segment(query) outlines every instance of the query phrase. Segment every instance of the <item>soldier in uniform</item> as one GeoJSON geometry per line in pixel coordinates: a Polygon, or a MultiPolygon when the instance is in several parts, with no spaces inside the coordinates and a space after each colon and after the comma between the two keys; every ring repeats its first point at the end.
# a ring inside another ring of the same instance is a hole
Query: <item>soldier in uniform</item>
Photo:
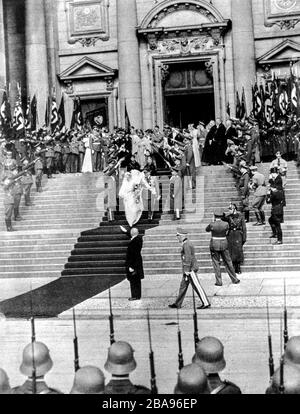
{"type": "Polygon", "coordinates": [[[68,137],[66,137],[62,145],[62,161],[63,173],[70,173],[71,171],[70,164],[71,158],[70,145],[68,137]]]}
{"type": "Polygon", "coordinates": [[[183,193],[182,195],[183,188],[182,183],[182,179],[179,174],[180,169],[176,167],[175,166],[172,170],[172,176],[170,180],[170,210],[174,212],[174,220],[180,220],[181,218],[180,213],[181,215],[182,207],[182,201],[183,193]]]}
{"type": "Polygon", "coordinates": [[[257,171],[257,167],[253,165],[250,169],[253,175],[252,176],[250,186],[253,191],[254,189],[254,199],[252,204],[252,208],[254,209],[257,221],[253,226],[260,226],[266,224],[265,219],[265,214],[263,210],[263,207],[265,203],[267,195],[267,188],[266,183],[265,176],[257,171]]]}
{"type": "Polygon", "coordinates": [[[284,198],[284,194],[283,190],[271,186],[271,187],[268,193],[266,202],[271,205],[272,203],[271,216],[269,219],[269,223],[271,227],[272,231],[270,238],[277,238],[276,244],[283,244],[283,238],[281,224],[283,222],[284,208],[285,201],[284,198]]]}
{"type": "MultiPolygon", "coordinates": [[[[22,176],[21,181],[23,188],[24,192],[25,204],[27,206],[32,206],[30,196],[31,188],[33,184],[32,172],[30,170],[26,170],[25,172],[24,170],[24,175],[22,176]]],[[[23,170],[24,168],[25,170],[29,163],[29,162],[27,159],[23,161],[23,170]]]]}
{"type": "Polygon", "coordinates": [[[55,152],[53,148],[53,143],[51,142],[49,142],[46,147],[45,157],[46,165],[46,170],[47,176],[48,178],[52,178],[53,170],[54,170],[54,166],[55,152]]]}
{"type": "Polygon", "coordinates": [[[55,139],[54,152],[54,170],[56,174],[61,173],[62,173],[63,169],[62,162],[62,145],[60,141],[60,136],[58,133],[55,139]]]}
{"type": "Polygon", "coordinates": [[[0,394],[11,394],[11,389],[8,376],[6,372],[2,369],[0,367],[0,394]]]}
{"type": "Polygon", "coordinates": [[[100,138],[98,132],[97,133],[93,138],[93,152],[94,150],[93,157],[93,168],[95,172],[99,172],[101,169],[101,163],[102,151],[100,138]]]}
{"type": "Polygon", "coordinates": [[[300,394],[300,372],[299,368],[295,367],[296,366],[284,364],[283,371],[283,376],[284,382],[283,384],[284,388],[281,392],[281,372],[280,374],[281,369],[279,368],[275,371],[272,380],[271,384],[266,390],[265,394],[300,394]]]}
{"type": "Polygon", "coordinates": [[[73,136],[73,137],[70,144],[71,165],[71,173],[76,173],[78,172],[79,156],[79,147],[78,142],[76,136],[73,136]]]}
{"type": "MultiPolygon", "coordinates": [[[[7,231],[9,232],[13,231],[12,224],[12,216],[14,208],[14,199],[13,188],[15,184],[14,183],[13,178],[15,174],[11,171],[6,171],[2,180],[2,184],[4,191],[4,198],[3,198],[5,213],[5,220],[7,231]]],[[[14,171],[17,173],[17,166],[14,171]]]]}
{"type": "Polygon", "coordinates": [[[105,378],[103,372],[99,368],[92,366],[84,366],[79,369],[75,374],[73,385],[70,394],[104,394],[105,384],[105,378]]]}
{"type": "Polygon", "coordinates": [[[193,357],[192,362],[200,366],[205,372],[207,376],[208,383],[211,390],[210,394],[241,394],[241,390],[233,383],[229,381],[225,380],[221,380],[219,373],[224,370],[226,363],[224,356],[224,347],[222,343],[217,338],[211,337],[204,337],[197,343],[195,355],[193,357]]]}
{"type": "Polygon", "coordinates": [[[174,394],[178,395],[179,394],[188,394],[195,395],[206,394],[210,394],[210,390],[208,382],[207,377],[203,369],[198,365],[193,363],[185,366],[181,369],[178,375],[177,383],[174,390],[174,394]]]}
{"type": "Polygon", "coordinates": [[[23,385],[13,388],[12,394],[33,394],[34,392],[33,386],[34,386],[32,377],[34,368],[36,372],[36,394],[63,394],[59,391],[49,387],[44,380],[44,376],[52,369],[53,363],[50,355],[49,350],[46,345],[40,342],[29,343],[24,349],[23,352],[23,357],[22,362],[20,368],[20,372],[28,378],[23,385]]]}
{"type": "Polygon", "coordinates": [[[233,284],[237,284],[241,282],[237,277],[234,269],[228,248],[228,242],[227,237],[229,230],[229,224],[221,220],[223,219],[224,213],[222,209],[216,209],[214,213],[215,221],[210,223],[206,228],[206,232],[211,232],[210,251],[215,274],[216,280],[216,286],[222,286],[221,267],[220,268],[221,258],[222,258],[225,268],[233,284]]]}
{"type": "Polygon", "coordinates": [[[11,171],[15,168],[18,167],[17,161],[13,158],[13,155],[11,151],[7,151],[6,154],[6,159],[5,157],[3,168],[4,166],[4,174],[7,171],[11,171]]]}
{"type": "Polygon", "coordinates": [[[178,227],[177,232],[177,236],[178,240],[182,245],[181,258],[182,262],[183,274],[178,296],[176,300],[173,304],[169,305],[170,308],[181,308],[183,302],[188,289],[190,282],[192,287],[198,296],[202,304],[198,309],[206,309],[211,306],[205,292],[202,287],[197,276],[197,272],[199,268],[197,260],[195,256],[195,250],[193,245],[188,239],[188,232],[178,227]]]}
{"type": "Polygon", "coordinates": [[[244,214],[246,223],[248,223],[250,214],[249,201],[250,190],[249,186],[250,182],[250,178],[249,171],[247,167],[242,166],[240,169],[241,174],[242,174],[239,181],[238,186],[241,192],[242,202],[242,211],[244,214]]]}
{"type": "Polygon", "coordinates": [[[271,165],[270,166],[270,172],[272,168],[277,168],[278,172],[282,179],[282,184],[284,189],[285,188],[287,181],[287,173],[288,165],[286,161],[282,158],[281,153],[279,150],[276,154],[276,159],[272,161],[271,165]]]}
{"type": "Polygon", "coordinates": [[[134,351],[129,343],[121,341],[119,341],[112,344],[108,350],[108,354],[106,362],[104,366],[105,370],[112,374],[110,382],[106,385],[104,393],[107,394],[150,394],[151,392],[149,389],[143,386],[135,385],[130,381],[129,374],[134,371],[137,365],[134,356],[134,351]]]}
{"type": "MultiPolygon", "coordinates": [[[[39,158],[35,163],[34,167],[35,173],[36,192],[42,192],[42,186],[43,170],[44,166],[43,162],[41,158],[39,158]]],[[[38,157],[40,154],[42,149],[38,148],[36,154],[38,157]]]]}
{"type": "Polygon", "coordinates": [[[79,157],[78,168],[78,172],[82,172],[82,168],[84,159],[85,153],[86,150],[85,145],[83,141],[83,137],[81,137],[78,142],[79,157]]]}
{"type": "MultiPolygon", "coordinates": [[[[14,197],[14,217],[15,221],[21,221],[22,219],[21,215],[20,217],[19,209],[21,201],[22,196],[23,194],[22,177],[18,177],[20,178],[15,179],[13,188],[12,189],[12,193],[14,197]]],[[[16,176],[18,174],[18,170],[16,168],[14,171],[13,169],[13,174],[16,176]]]]}

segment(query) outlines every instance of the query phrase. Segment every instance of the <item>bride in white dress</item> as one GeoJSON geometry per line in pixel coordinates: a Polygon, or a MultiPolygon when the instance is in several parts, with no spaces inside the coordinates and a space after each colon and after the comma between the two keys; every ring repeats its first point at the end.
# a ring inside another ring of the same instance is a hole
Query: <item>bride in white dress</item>
{"type": "Polygon", "coordinates": [[[125,174],[121,188],[119,192],[119,196],[123,199],[126,219],[130,227],[133,227],[140,219],[142,215],[144,208],[142,198],[142,193],[143,189],[147,189],[154,193],[155,191],[147,182],[143,173],[137,170],[133,170],[125,174]]]}
{"type": "Polygon", "coordinates": [[[82,173],[93,173],[93,169],[92,152],[92,137],[90,133],[89,135],[84,138],[83,141],[86,149],[83,163],[82,168],[82,173]]]}

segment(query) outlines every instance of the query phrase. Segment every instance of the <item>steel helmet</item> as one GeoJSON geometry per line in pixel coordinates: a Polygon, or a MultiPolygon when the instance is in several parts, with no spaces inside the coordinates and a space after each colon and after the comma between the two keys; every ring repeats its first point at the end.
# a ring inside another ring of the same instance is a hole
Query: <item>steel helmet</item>
{"type": "Polygon", "coordinates": [[[111,346],[108,350],[108,355],[107,360],[104,367],[107,371],[114,375],[126,375],[133,371],[136,367],[136,362],[134,358],[134,351],[131,346],[128,342],[118,341],[111,345],[111,346]]]}
{"type": "Polygon", "coordinates": [[[103,394],[105,386],[105,378],[103,372],[99,368],[92,366],[86,366],[79,369],[75,374],[72,390],[71,390],[70,394],[103,394]]]}
{"type": "Polygon", "coordinates": [[[300,369],[300,336],[295,336],[290,338],[286,345],[286,348],[284,354],[284,359],[287,364],[297,365],[300,369]]]}
{"type": "Polygon", "coordinates": [[[11,390],[11,389],[8,376],[6,372],[2,369],[0,367],[0,394],[10,394],[11,390]]]}
{"type": "Polygon", "coordinates": [[[33,358],[35,363],[36,375],[37,377],[45,375],[53,366],[53,362],[50,356],[49,350],[46,345],[40,342],[34,342],[33,344],[31,343],[26,346],[23,351],[23,359],[20,368],[21,373],[29,377],[33,376],[32,375],[33,367],[33,358]]]}
{"type": "Polygon", "coordinates": [[[221,372],[225,368],[226,364],[224,357],[224,349],[223,345],[217,338],[211,337],[205,337],[199,341],[196,347],[196,352],[191,361],[201,366],[207,374],[221,372]]]}
{"type": "MultiPolygon", "coordinates": [[[[283,374],[284,384],[284,394],[300,394],[300,371],[297,367],[292,365],[284,364],[283,374]]],[[[280,386],[280,367],[275,372],[273,376],[271,387],[267,391],[268,395],[270,393],[280,394],[279,388],[280,386]]]]}
{"type": "Polygon", "coordinates": [[[178,375],[178,379],[174,391],[175,394],[209,394],[210,392],[206,375],[203,369],[198,365],[193,363],[186,366],[181,369],[178,375]]]}

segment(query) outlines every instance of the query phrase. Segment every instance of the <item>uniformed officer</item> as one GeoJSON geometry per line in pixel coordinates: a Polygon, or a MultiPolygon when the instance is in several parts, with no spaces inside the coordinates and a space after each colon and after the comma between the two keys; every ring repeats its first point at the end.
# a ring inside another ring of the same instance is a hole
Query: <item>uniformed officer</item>
{"type": "Polygon", "coordinates": [[[240,169],[241,175],[238,186],[241,192],[242,202],[242,211],[244,214],[246,223],[248,223],[250,214],[249,201],[250,190],[249,186],[250,182],[250,178],[249,171],[247,167],[242,166],[240,169]]]}
{"type": "Polygon", "coordinates": [[[71,164],[71,168],[70,172],[72,173],[76,173],[78,172],[79,156],[79,147],[78,142],[76,136],[73,136],[73,137],[70,144],[70,150],[71,164]]]}
{"type": "Polygon", "coordinates": [[[210,223],[206,228],[206,232],[211,232],[210,251],[214,270],[216,279],[216,286],[222,286],[221,268],[220,264],[222,259],[226,270],[233,284],[237,284],[241,282],[237,277],[235,272],[228,248],[228,242],[227,237],[229,230],[229,224],[223,221],[222,220],[225,212],[221,209],[216,209],[214,213],[215,221],[210,223]]]}
{"type": "Polygon", "coordinates": [[[178,375],[177,383],[174,390],[174,394],[190,394],[194,395],[205,394],[210,394],[210,390],[209,385],[206,374],[203,369],[198,365],[193,363],[183,367],[180,371],[178,375]]]}
{"type": "Polygon", "coordinates": [[[62,145],[62,161],[63,173],[70,173],[71,171],[71,166],[70,168],[71,162],[71,156],[69,139],[66,137],[62,145]]]}
{"type": "Polygon", "coordinates": [[[21,201],[22,196],[23,194],[22,177],[16,178],[16,177],[18,173],[18,169],[13,169],[13,173],[15,177],[14,185],[12,189],[12,193],[14,197],[14,217],[15,221],[21,221],[22,217],[20,216],[19,209],[21,201]]]}
{"type": "Polygon", "coordinates": [[[8,376],[6,372],[2,369],[0,367],[0,394],[11,394],[11,389],[8,376]]]}
{"type": "Polygon", "coordinates": [[[6,157],[4,163],[4,174],[7,171],[11,171],[18,166],[17,162],[13,157],[12,151],[7,151],[6,153],[6,157]]]}
{"type": "MultiPolygon", "coordinates": [[[[4,198],[3,198],[5,213],[5,219],[6,227],[8,232],[12,232],[13,230],[11,220],[12,222],[12,216],[14,209],[14,197],[13,188],[15,184],[14,183],[13,179],[14,175],[13,171],[6,171],[3,178],[1,183],[3,187],[4,191],[4,198]]],[[[17,171],[17,167],[15,167],[15,171],[17,171]]]]}
{"type": "Polygon", "coordinates": [[[257,171],[257,166],[252,166],[250,169],[253,175],[252,174],[251,182],[250,186],[254,192],[254,199],[252,204],[252,208],[254,209],[257,221],[253,226],[260,226],[266,224],[265,219],[265,214],[263,210],[263,207],[265,203],[267,195],[267,189],[265,176],[257,171]]]}
{"type": "Polygon", "coordinates": [[[207,376],[208,383],[211,390],[211,394],[241,394],[241,390],[233,383],[226,380],[222,381],[219,375],[220,372],[224,370],[226,363],[224,356],[224,348],[222,343],[217,338],[213,337],[203,337],[197,344],[196,348],[196,352],[192,359],[192,362],[202,367],[205,372],[207,376]]]}
{"type": "Polygon", "coordinates": [[[61,135],[57,134],[55,139],[54,150],[54,170],[56,174],[61,173],[62,173],[63,168],[62,163],[62,145],[60,141],[60,136],[61,135]]]}
{"type": "Polygon", "coordinates": [[[73,385],[70,394],[104,394],[105,382],[105,378],[103,372],[99,368],[92,366],[84,366],[79,369],[75,374],[73,385]]]}
{"type": "Polygon", "coordinates": [[[47,177],[49,178],[53,178],[52,176],[54,168],[55,151],[54,150],[53,146],[53,142],[49,142],[46,147],[45,157],[46,159],[46,169],[47,177]]]}
{"type": "Polygon", "coordinates": [[[106,362],[104,367],[108,372],[112,374],[111,381],[106,385],[104,393],[107,394],[150,394],[151,392],[147,387],[132,384],[128,375],[135,370],[137,364],[134,357],[134,351],[129,343],[121,341],[119,341],[112,344],[108,350],[108,354],[106,362]]]}
{"type": "MultiPolygon", "coordinates": [[[[24,192],[25,204],[27,206],[32,206],[30,196],[31,188],[33,184],[32,172],[31,172],[29,168],[28,170],[26,170],[21,178],[21,183],[23,187],[24,192]]],[[[23,171],[28,166],[29,162],[27,159],[23,161],[23,171]]]]}
{"type": "Polygon", "coordinates": [[[180,175],[179,174],[180,168],[175,166],[172,170],[172,176],[170,180],[170,210],[174,212],[174,220],[180,220],[181,218],[182,205],[183,193],[182,195],[183,190],[182,179],[180,175]]]}
{"type": "Polygon", "coordinates": [[[192,287],[198,296],[202,304],[198,309],[206,309],[211,306],[205,292],[202,287],[197,276],[197,272],[199,268],[197,260],[195,256],[195,250],[193,245],[188,239],[188,232],[178,227],[177,231],[177,235],[178,241],[182,244],[181,257],[182,262],[183,274],[178,296],[176,300],[173,304],[169,305],[170,308],[181,308],[183,302],[188,289],[190,282],[192,287]]]}
{"type": "Polygon", "coordinates": [[[80,139],[78,141],[79,158],[78,167],[78,172],[81,172],[82,170],[83,163],[86,149],[85,146],[85,145],[82,139],[84,138],[82,137],[80,137],[80,139]]]}
{"type": "Polygon", "coordinates": [[[36,394],[62,394],[61,392],[55,389],[49,387],[44,380],[44,376],[52,369],[53,363],[50,355],[49,350],[45,344],[40,342],[29,343],[24,349],[23,352],[23,357],[22,362],[20,367],[20,371],[24,376],[28,377],[24,384],[20,386],[13,388],[12,393],[15,394],[33,394],[34,391],[33,386],[33,378],[32,378],[34,367],[36,371],[36,394]]]}
{"type": "Polygon", "coordinates": [[[280,151],[279,150],[276,154],[276,159],[272,161],[271,165],[270,166],[270,170],[273,168],[277,168],[278,171],[282,179],[283,185],[283,189],[286,185],[287,181],[287,172],[288,166],[287,161],[282,158],[282,155],[280,151]]]}
{"type": "Polygon", "coordinates": [[[283,369],[283,389],[281,392],[281,370],[279,367],[274,373],[271,384],[267,389],[265,393],[268,394],[300,394],[300,370],[294,366],[290,365],[284,364],[283,369]]]}
{"type": "Polygon", "coordinates": [[[268,193],[266,202],[271,205],[272,203],[271,216],[268,220],[272,230],[272,234],[269,238],[277,238],[276,244],[283,244],[283,235],[281,225],[283,223],[284,209],[285,199],[283,190],[271,186],[271,187],[268,193]]]}
{"type": "Polygon", "coordinates": [[[93,168],[95,172],[99,172],[101,169],[101,157],[102,153],[101,142],[99,135],[99,133],[94,131],[93,140],[93,168]]]}
{"type": "Polygon", "coordinates": [[[42,183],[44,164],[42,158],[39,157],[39,156],[41,153],[41,147],[37,148],[36,155],[38,158],[34,165],[35,176],[36,190],[38,192],[42,192],[42,183]]]}

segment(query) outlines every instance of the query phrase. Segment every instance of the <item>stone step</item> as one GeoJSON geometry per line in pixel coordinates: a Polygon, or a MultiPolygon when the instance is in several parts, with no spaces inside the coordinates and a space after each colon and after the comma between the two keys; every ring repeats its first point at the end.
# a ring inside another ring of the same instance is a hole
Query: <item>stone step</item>
{"type": "Polygon", "coordinates": [[[63,252],[68,254],[72,249],[74,245],[74,242],[69,244],[58,244],[56,243],[52,245],[47,244],[43,245],[30,245],[30,248],[24,244],[25,245],[9,246],[5,246],[5,251],[0,251],[0,258],[6,258],[11,257],[12,259],[20,257],[29,257],[27,256],[36,257],[56,257],[56,255],[60,256],[63,252]]]}
{"type": "Polygon", "coordinates": [[[93,276],[95,275],[101,277],[101,275],[106,275],[104,276],[113,275],[115,276],[120,275],[125,276],[125,270],[124,266],[119,266],[121,267],[99,267],[87,268],[83,268],[77,269],[79,268],[71,269],[66,269],[62,271],[62,275],[63,277],[70,276],[76,276],[80,277],[89,276],[93,276]]]}

